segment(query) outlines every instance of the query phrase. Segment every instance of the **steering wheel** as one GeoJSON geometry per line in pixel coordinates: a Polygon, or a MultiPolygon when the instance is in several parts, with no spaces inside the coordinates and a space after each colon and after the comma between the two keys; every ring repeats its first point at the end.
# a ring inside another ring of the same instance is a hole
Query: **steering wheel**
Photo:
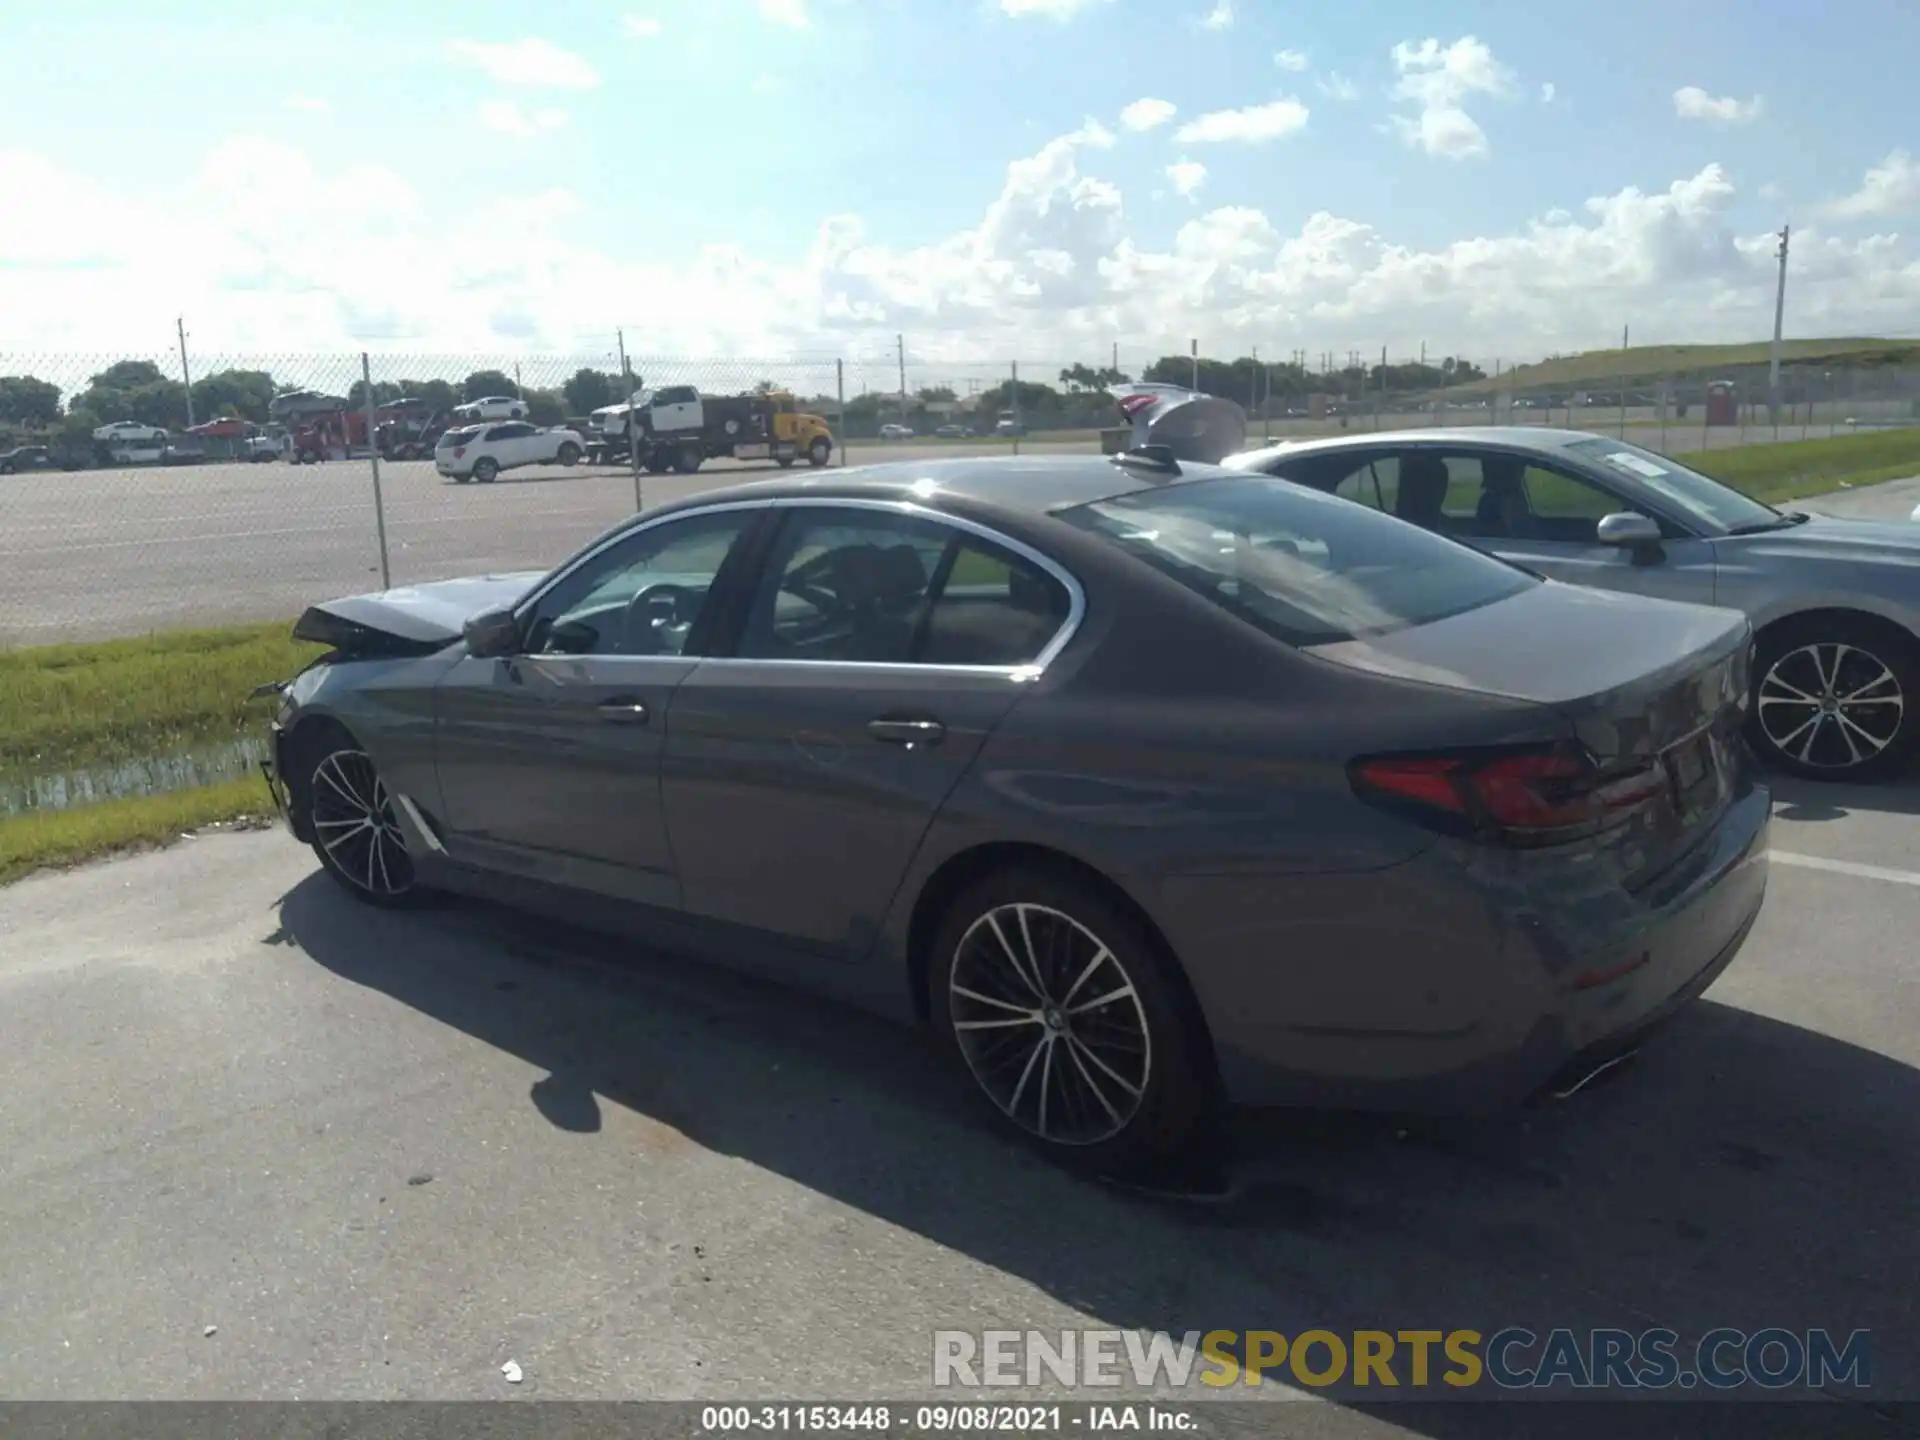
{"type": "Polygon", "coordinates": [[[668,643],[665,632],[690,627],[697,616],[703,595],[695,588],[671,583],[659,583],[644,588],[633,597],[626,609],[624,631],[629,653],[650,654],[677,653],[680,645],[668,643]]]}

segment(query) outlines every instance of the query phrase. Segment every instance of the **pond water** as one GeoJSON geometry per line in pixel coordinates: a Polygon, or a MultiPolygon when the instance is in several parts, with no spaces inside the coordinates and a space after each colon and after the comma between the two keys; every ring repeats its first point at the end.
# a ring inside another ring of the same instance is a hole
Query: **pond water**
{"type": "Polygon", "coordinates": [[[246,736],[220,745],[74,772],[30,777],[22,780],[0,778],[0,820],[38,811],[69,809],[107,800],[157,794],[240,778],[255,770],[267,753],[265,736],[246,736]]]}

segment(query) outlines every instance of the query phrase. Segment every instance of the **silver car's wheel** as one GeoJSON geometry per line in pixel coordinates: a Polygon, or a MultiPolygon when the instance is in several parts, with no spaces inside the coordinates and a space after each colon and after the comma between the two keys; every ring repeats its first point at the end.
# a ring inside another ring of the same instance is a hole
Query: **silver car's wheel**
{"type": "Polygon", "coordinates": [[[955,1040],[977,1084],[1008,1119],[1045,1142],[1070,1146],[1096,1145],[1117,1135],[1136,1117],[1153,1077],[1153,1036],[1137,989],[1120,959],[1095,933],[1063,911],[1036,904],[1011,903],[985,912],[962,935],[949,971],[948,997],[955,1040]]]}
{"type": "Polygon", "coordinates": [[[309,782],[309,807],[315,848],[329,872],[349,887],[377,901],[393,902],[407,895],[415,886],[415,872],[389,791],[370,758],[359,749],[331,749],[319,759],[309,782]]]}
{"type": "Polygon", "coordinates": [[[1809,773],[1857,771],[1879,763],[1907,733],[1907,697],[1896,668],[1873,649],[1837,640],[1820,640],[1799,644],[1773,657],[1764,670],[1755,692],[1756,720],[1767,746],[1796,767],[1809,773]]]}

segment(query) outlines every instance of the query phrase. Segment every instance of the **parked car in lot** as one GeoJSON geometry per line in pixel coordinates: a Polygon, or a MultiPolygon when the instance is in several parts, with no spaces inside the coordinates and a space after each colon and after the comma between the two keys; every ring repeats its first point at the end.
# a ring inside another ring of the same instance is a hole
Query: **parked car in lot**
{"type": "Polygon", "coordinates": [[[972,436],[974,432],[968,427],[958,424],[946,424],[937,428],[934,433],[936,437],[949,439],[966,438],[972,436]]]}
{"type": "Polygon", "coordinates": [[[993,457],[888,465],[747,485],[665,505],[619,526],[550,573],[484,576],[317,604],[294,631],[332,650],[279,690],[269,779],[291,829],[347,893],[382,906],[412,905],[438,890],[477,893],[632,932],[926,1025],[993,1116],[1056,1156],[1125,1172],[1183,1147],[1218,1100],[1445,1110],[1511,1102],[1609,1063],[1713,982],[1741,946],[1764,898],[1769,798],[1740,742],[1751,628],[1737,612],[1562,585],[1371,509],[1267,477],[1136,450],[1119,456],[993,457]]]}
{"type": "Polygon", "coordinates": [[[133,421],[117,421],[97,427],[92,433],[93,440],[98,443],[112,446],[163,445],[169,440],[169,432],[164,428],[133,421]]]}
{"type": "Polygon", "coordinates": [[[31,471],[61,468],[47,447],[42,445],[26,445],[0,451],[0,474],[11,474],[31,471]]]}
{"type": "Polygon", "coordinates": [[[542,429],[520,420],[490,425],[464,427],[444,433],[435,446],[434,457],[437,471],[462,483],[471,480],[490,483],[503,471],[536,464],[576,465],[585,452],[585,438],[575,431],[562,428],[542,429]]]}
{"type": "Polygon", "coordinates": [[[525,402],[514,397],[485,397],[454,408],[455,421],[467,422],[500,419],[525,419],[529,411],[525,402]]]}
{"type": "Polygon", "coordinates": [[[887,423],[880,426],[879,431],[879,438],[886,440],[902,440],[914,438],[915,433],[912,427],[897,423],[887,423]]]}
{"type": "Polygon", "coordinates": [[[1557,579],[1595,587],[1739,609],[1751,619],[1758,639],[1749,737],[1766,760],[1786,772],[1826,779],[1874,779],[1901,769],[1920,746],[1920,530],[1903,524],[1820,517],[1776,510],[1658,453],[1611,437],[1563,429],[1463,428],[1346,437],[1273,446],[1228,458],[1229,468],[1277,476],[1385,511],[1557,579]]]}

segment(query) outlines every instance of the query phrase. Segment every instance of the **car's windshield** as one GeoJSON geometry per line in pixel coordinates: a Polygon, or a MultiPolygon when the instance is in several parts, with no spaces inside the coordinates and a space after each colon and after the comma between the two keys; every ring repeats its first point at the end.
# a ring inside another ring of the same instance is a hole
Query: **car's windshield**
{"type": "Polygon", "coordinates": [[[1778,511],[1668,457],[1623,441],[1597,437],[1574,442],[1566,446],[1567,451],[1616,475],[1629,478],[1680,510],[1710,533],[1723,534],[1742,529],[1766,527],[1779,523],[1784,517],[1778,511]]]}
{"type": "Polygon", "coordinates": [[[1436,621],[1505,599],[1542,583],[1537,578],[1490,556],[1354,503],[1258,475],[1197,481],[1075,507],[1059,517],[1112,541],[1129,553],[1286,643],[1304,647],[1380,635],[1436,621]]]}

